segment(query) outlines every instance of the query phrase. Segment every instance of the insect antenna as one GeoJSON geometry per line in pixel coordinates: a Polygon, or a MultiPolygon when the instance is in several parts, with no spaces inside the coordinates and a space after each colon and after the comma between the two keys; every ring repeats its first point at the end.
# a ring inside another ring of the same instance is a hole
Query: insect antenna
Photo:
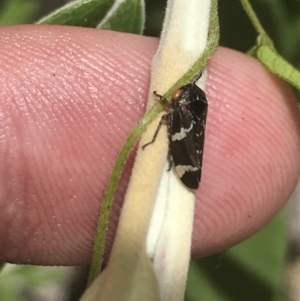
{"type": "Polygon", "coordinates": [[[196,75],[194,79],[193,79],[191,83],[194,84],[201,78],[203,72],[201,70],[198,75],[196,75]]]}

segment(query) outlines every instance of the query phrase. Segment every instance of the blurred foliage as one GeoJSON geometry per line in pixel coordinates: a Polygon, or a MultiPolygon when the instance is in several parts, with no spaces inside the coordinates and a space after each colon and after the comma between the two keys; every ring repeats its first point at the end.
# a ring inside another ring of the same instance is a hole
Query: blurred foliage
{"type": "Polygon", "coordinates": [[[0,25],[8,25],[13,24],[26,23],[30,22],[30,20],[38,11],[41,4],[39,0],[5,0],[1,2],[0,3],[0,25]]]}
{"type": "Polygon", "coordinates": [[[58,300],[58,296],[68,295],[70,294],[66,290],[70,281],[68,280],[72,274],[73,270],[72,268],[58,267],[42,267],[26,265],[15,265],[7,264],[0,274],[0,300],[7,301],[43,300],[58,300]]]}
{"type": "Polygon", "coordinates": [[[282,211],[278,216],[271,221],[265,228],[258,233],[242,243],[220,254],[197,260],[192,261],[190,268],[187,286],[186,301],[196,301],[200,300],[219,301],[246,301],[261,300],[265,301],[284,300],[284,288],[282,282],[283,278],[285,251],[286,246],[285,235],[285,215],[282,211]]]}

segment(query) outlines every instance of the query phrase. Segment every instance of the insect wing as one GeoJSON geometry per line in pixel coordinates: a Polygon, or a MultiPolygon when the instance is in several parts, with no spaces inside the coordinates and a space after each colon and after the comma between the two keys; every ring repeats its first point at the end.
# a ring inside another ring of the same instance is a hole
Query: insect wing
{"type": "Polygon", "coordinates": [[[200,89],[203,92],[192,98],[188,98],[186,104],[176,105],[172,114],[172,121],[170,125],[170,144],[172,159],[177,173],[184,185],[191,189],[198,189],[201,177],[202,160],[203,156],[204,138],[205,127],[207,111],[207,103],[204,92],[200,89]]]}
{"type": "Polygon", "coordinates": [[[190,85],[193,87],[190,87],[188,92],[187,99],[191,99],[186,101],[186,109],[190,111],[194,114],[200,119],[203,119],[203,114],[205,114],[205,118],[204,123],[205,126],[208,104],[205,93],[202,89],[195,85],[190,85]]]}
{"type": "MultiPolygon", "coordinates": [[[[182,104],[184,108],[183,110],[185,114],[182,117],[182,119],[186,118],[186,111],[192,116],[187,118],[192,119],[193,127],[192,129],[186,137],[185,141],[186,147],[191,158],[191,160],[195,166],[199,167],[201,173],[203,153],[206,121],[208,105],[205,94],[202,89],[201,89],[195,85],[192,86],[194,87],[189,90],[190,93],[188,99],[191,99],[182,104]]],[[[183,120],[182,122],[187,122],[183,120]]]]}

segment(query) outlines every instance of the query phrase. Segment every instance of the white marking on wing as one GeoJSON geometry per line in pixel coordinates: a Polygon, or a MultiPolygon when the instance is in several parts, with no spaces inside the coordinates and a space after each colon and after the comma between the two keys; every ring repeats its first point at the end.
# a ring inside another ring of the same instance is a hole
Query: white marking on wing
{"type": "Polygon", "coordinates": [[[172,141],[176,141],[177,140],[179,141],[186,137],[187,133],[191,131],[193,128],[193,123],[191,123],[190,127],[187,129],[186,129],[182,127],[180,128],[180,132],[176,133],[172,135],[172,141]]]}
{"type": "Polygon", "coordinates": [[[194,167],[190,165],[177,165],[175,168],[177,173],[180,178],[182,177],[184,173],[192,171],[196,171],[200,169],[198,167],[194,167]]]}

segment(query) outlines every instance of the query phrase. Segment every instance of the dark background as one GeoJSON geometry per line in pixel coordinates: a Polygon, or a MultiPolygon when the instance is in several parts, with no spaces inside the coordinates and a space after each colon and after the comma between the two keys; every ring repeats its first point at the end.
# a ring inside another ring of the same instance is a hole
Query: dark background
{"type": "MultiPolygon", "coordinates": [[[[278,51],[286,58],[293,63],[299,65],[300,26],[300,0],[252,0],[251,2],[265,28],[273,40],[278,51]]],[[[240,2],[236,0],[219,1],[219,8],[221,35],[221,45],[236,49],[245,52],[254,45],[256,34],[246,15],[241,6],[240,2]]],[[[19,11],[16,13],[16,17],[5,20],[4,24],[13,23],[31,23],[57,8],[69,1],[65,0],[0,0],[0,16],[8,2],[18,2],[19,11]],[[31,8],[24,9],[27,4],[31,8]]],[[[144,34],[150,36],[159,36],[167,0],[146,0],[146,25],[144,34]]]]}

